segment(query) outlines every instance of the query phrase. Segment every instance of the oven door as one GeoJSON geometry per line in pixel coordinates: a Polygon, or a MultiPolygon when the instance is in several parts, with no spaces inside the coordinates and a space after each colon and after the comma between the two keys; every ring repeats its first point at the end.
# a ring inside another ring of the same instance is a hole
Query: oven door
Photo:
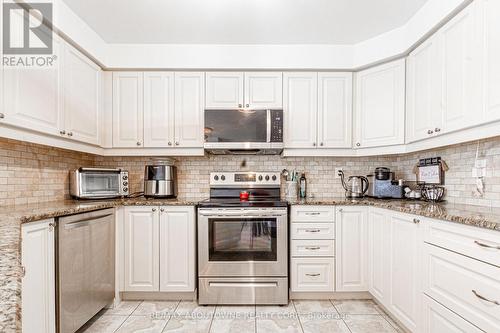
{"type": "Polygon", "coordinates": [[[255,209],[200,209],[198,223],[198,239],[199,275],[207,277],[214,276],[261,276],[265,277],[274,276],[287,276],[287,208],[273,209],[255,209]]]}

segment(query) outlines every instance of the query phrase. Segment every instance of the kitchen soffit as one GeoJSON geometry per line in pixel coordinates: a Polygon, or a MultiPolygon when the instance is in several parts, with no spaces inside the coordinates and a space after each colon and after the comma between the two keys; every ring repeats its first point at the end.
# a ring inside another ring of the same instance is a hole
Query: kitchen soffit
{"type": "Polygon", "coordinates": [[[121,1],[103,0],[63,0],[67,5],[91,27],[106,43],[155,44],[320,44],[343,45],[355,44],[402,26],[425,4],[427,0],[235,0],[125,0],[121,1]]]}

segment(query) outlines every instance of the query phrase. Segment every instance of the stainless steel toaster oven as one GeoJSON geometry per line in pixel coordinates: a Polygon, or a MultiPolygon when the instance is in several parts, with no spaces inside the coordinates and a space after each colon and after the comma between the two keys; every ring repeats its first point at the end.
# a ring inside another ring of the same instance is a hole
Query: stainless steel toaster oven
{"type": "Polygon", "coordinates": [[[82,168],[84,167],[71,171],[70,176],[70,195],[79,199],[102,199],[123,197],[129,195],[129,180],[128,171],[120,169],[108,168],[82,168]]]}

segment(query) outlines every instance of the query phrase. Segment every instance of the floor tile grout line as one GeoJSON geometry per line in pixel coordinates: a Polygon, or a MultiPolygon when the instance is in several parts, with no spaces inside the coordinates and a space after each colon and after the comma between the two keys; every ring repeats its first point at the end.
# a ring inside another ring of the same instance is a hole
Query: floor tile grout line
{"type": "Polygon", "coordinates": [[[341,314],[340,310],[337,308],[332,299],[329,300],[332,305],[335,309],[340,317],[341,321],[342,321],[349,331],[350,332],[352,333],[352,331],[351,329],[344,319],[344,316],[347,314],[341,314]]]}
{"type": "Polygon", "coordinates": [[[163,333],[165,330],[168,324],[172,318],[172,315],[176,313],[177,308],[179,307],[180,303],[183,300],[178,300],[176,305],[173,311],[173,312],[174,313],[169,315],[167,320],[166,321],[166,322],[161,331],[163,333]]]}
{"type": "MultiPolygon", "coordinates": [[[[139,301],[135,308],[127,315],[125,319],[113,332],[114,333],[116,333],[132,315],[137,309],[144,301],[139,301]]],[[[124,302],[123,300],[122,302],[124,302]]]]}
{"type": "Polygon", "coordinates": [[[295,303],[292,299],[291,301],[293,306],[299,322],[300,327],[303,333],[305,333],[300,317],[296,308],[295,303]]]}

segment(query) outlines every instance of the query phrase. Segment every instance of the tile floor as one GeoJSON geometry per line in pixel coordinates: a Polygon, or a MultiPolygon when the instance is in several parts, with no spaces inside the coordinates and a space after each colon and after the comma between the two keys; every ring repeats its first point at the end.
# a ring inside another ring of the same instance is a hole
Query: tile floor
{"type": "Polygon", "coordinates": [[[81,333],[126,333],[130,332],[153,333],[179,332],[194,333],[211,332],[218,333],[233,332],[242,333],[249,332],[253,333],[260,332],[268,333],[272,332],[303,333],[385,333],[404,332],[375,303],[369,300],[323,300],[321,301],[291,301],[288,306],[198,306],[197,302],[183,301],[163,301],[159,302],[143,301],[132,301],[122,302],[116,309],[103,310],[78,332],[81,333]]]}

